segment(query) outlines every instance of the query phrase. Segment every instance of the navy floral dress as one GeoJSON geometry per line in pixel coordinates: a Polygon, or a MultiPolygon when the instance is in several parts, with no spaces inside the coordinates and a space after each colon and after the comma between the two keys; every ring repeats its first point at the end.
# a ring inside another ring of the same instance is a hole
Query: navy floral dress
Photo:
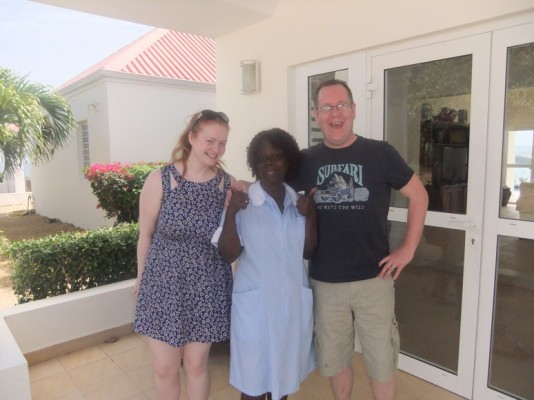
{"type": "Polygon", "coordinates": [[[133,327],[134,331],[177,347],[193,342],[211,343],[229,340],[232,281],[231,265],[222,260],[217,249],[211,242],[212,235],[218,227],[223,210],[225,194],[231,182],[228,174],[221,171],[210,181],[198,183],[187,181],[179,174],[174,165],[168,165],[161,168],[163,191],[162,203],[155,233],[147,257],[141,281],[133,327]],[[171,173],[177,183],[177,187],[171,189],[171,173]]]}

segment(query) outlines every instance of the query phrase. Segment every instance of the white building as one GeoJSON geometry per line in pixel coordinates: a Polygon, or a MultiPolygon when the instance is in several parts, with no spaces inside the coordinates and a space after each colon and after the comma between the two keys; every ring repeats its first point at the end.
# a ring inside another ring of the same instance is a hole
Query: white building
{"type": "MultiPolygon", "coordinates": [[[[517,138],[526,136],[532,154],[534,131],[534,69],[531,64],[534,44],[534,2],[530,0],[450,0],[446,2],[373,0],[341,0],[334,2],[306,0],[280,0],[132,1],[128,3],[61,0],[40,0],[44,3],[213,37],[217,44],[217,109],[225,111],[233,123],[225,159],[232,175],[248,177],[244,152],[255,132],[275,125],[293,132],[302,147],[315,138],[310,117],[309,96],[318,77],[335,76],[347,80],[354,92],[357,109],[356,132],[364,136],[391,141],[425,182],[429,179],[424,153],[428,143],[422,133],[420,100],[427,99],[434,110],[429,121],[445,106],[469,111],[461,129],[447,132],[448,140],[430,144],[462,149],[449,155],[451,168],[460,167],[461,186],[449,187],[435,197],[443,205],[428,212],[423,240],[414,259],[397,280],[397,313],[401,334],[399,368],[471,400],[534,399],[532,376],[534,368],[534,308],[534,220],[532,214],[517,211],[513,202],[503,206],[500,200],[503,186],[519,167],[528,172],[532,184],[532,156],[529,163],[517,163],[517,138]],[[244,60],[257,60],[261,68],[259,92],[243,96],[241,66],[244,60]],[[421,96],[426,88],[440,88],[441,94],[421,96]],[[432,80],[421,71],[435,65],[432,80]]],[[[393,246],[406,226],[406,208],[395,202],[389,210],[393,246]]]]}
{"type": "Polygon", "coordinates": [[[32,188],[36,212],[50,218],[56,218],[80,227],[91,229],[113,224],[113,220],[105,219],[103,210],[97,208],[98,202],[82,172],[83,168],[96,163],[104,164],[116,162],[122,163],[168,161],[172,150],[189,116],[203,108],[215,108],[215,44],[213,40],[205,37],[161,29],[155,29],[63,85],[58,90],[70,103],[78,129],[69,146],[56,152],[51,162],[37,165],[32,167],[32,188]]]}

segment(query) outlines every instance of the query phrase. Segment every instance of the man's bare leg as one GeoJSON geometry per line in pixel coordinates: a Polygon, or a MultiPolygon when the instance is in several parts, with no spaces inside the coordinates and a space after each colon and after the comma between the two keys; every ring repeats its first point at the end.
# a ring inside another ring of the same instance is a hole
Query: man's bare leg
{"type": "Polygon", "coordinates": [[[335,400],[350,400],[351,396],[353,381],[353,373],[352,366],[350,366],[345,369],[336,375],[330,377],[330,381],[331,385],[334,395],[335,400]]]}
{"type": "Polygon", "coordinates": [[[395,380],[394,378],[389,382],[385,383],[381,382],[371,379],[371,386],[373,394],[375,400],[395,400],[395,380]]]}

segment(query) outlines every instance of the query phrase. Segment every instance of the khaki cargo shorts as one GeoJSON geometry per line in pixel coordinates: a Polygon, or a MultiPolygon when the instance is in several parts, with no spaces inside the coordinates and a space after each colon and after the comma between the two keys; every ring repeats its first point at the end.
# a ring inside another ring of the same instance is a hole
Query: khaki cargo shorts
{"type": "Polygon", "coordinates": [[[315,335],[315,347],[319,372],[326,377],[337,375],[352,364],[352,357],[354,353],[356,331],[361,344],[363,359],[369,376],[376,381],[386,383],[392,380],[397,367],[400,340],[399,339],[398,328],[394,313],[394,280],[390,277],[383,279],[378,277],[373,279],[343,283],[330,283],[311,280],[314,297],[315,335]]]}

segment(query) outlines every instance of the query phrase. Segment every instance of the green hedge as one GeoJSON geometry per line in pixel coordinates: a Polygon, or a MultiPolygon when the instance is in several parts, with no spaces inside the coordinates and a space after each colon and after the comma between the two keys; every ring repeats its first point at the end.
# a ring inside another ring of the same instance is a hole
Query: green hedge
{"type": "Polygon", "coordinates": [[[139,232],[137,224],[121,224],[111,228],[103,228],[96,230],[81,232],[62,233],[44,238],[14,242],[4,247],[4,251],[10,259],[13,271],[12,275],[13,287],[19,303],[23,303],[120,281],[135,278],[137,273],[136,249],[139,232]]]}

